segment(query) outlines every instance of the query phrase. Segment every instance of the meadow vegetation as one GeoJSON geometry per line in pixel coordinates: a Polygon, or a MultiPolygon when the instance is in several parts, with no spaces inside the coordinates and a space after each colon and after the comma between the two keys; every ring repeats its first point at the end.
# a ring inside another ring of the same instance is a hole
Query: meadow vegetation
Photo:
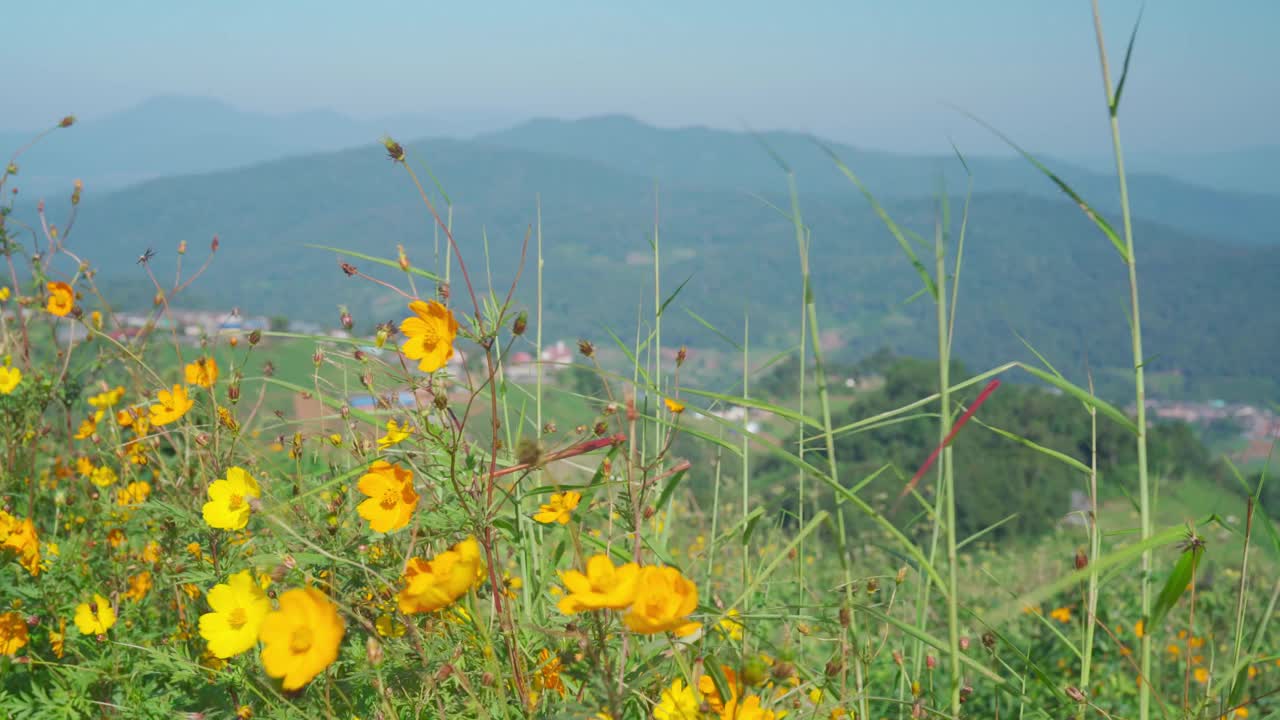
{"type": "MultiPolygon", "coordinates": [[[[929,718],[1264,718],[1280,716],[1280,638],[1272,624],[1280,597],[1280,545],[1267,478],[1213,460],[1186,427],[1147,422],[1138,275],[1142,246],[1131,226],[1117,118],[1129,55],[1116,83],[1101,52],[1120,186],[1116,227],[1030,155],[1026,158],[1075,202],[1128,276],[1125,313],[1095,320],[1124,329],[1134,413],[1100,398],[1087,371],[1074,383],[1028,341],[1036,364],[1005,360],[973,372],[952,354],[965,306],[967,202],[940,194],[932,238],[903,229],[836,152],[828,159],[850,182],[851,200],[874,207],[930,311],[932,361],[881,355],[841,368],[824,358],[821,322],[844,288],[813,281],[825,247],[804,220],[802,199],[783,154],[774,156],[793,191],[778,207],[800,261],[803,304],[792,309],[794,350],[764,358],[753,352],[750,314],[738,330],[703,320],[703,329],[738,352],[741,377],[731,388],[690,382],[686,347],[663,337],[664,312],[685,286],[662,277],[663,233],[651,229],[647,313],[630,334],[583,337],[572,371],[508,379],[513,353],[544,349],[544,298],[574,296],[573,288],[545,286],[542,228],[535,216],[511,276],[495,276],[482,249],[457,244],[447,178],[391,138],[383,143],[391,167],[414,192],[442,241],[438,253],[409,246],[387,259],[340,249],[341,273],[307,282],[380,294],[399,309],[394,324],[342,316],[353,337],[303,336],[274,329],[183,338],[155,327],[218,258],[218,246],[160,248],[181,257],[175,278],[158,277],[146,255],[134,262],[152,300],[150,331],[122,339],[91,253],[73,243],[82,187],[73,188],[66,221],[25,223],[0,206],[0,247],[7,262],[0,294],[0,716],[15,718],[543,718],[701,720],[929,718]],[[298,418],[300,399],[320,410],[298,418]]],[[[0,178],[0,191],[20,176],[21,147],[0,178]]],[[[579,314],[602,301],[577,295],[579,314]]]]}

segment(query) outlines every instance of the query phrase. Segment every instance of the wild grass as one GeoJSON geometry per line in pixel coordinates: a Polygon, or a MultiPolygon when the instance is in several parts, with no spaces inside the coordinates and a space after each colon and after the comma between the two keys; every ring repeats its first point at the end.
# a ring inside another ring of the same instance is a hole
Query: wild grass
{"type": "MultiPolygon", "coordinates": [[[[1130,316],[1132,344],[1136,418],[1096,395],[1091,370],[1077,383],[1036,351],[965,378],[951,376],[972,177],[956,222],[948,190],[941,188],[932,239],[899,225],[838,156],[831,159],[879,216],[936,310],[937,392],[841,426],[822,344],[822,308],[840,302],[840,288],[814,287],[809,267],[838,246],[804,223],[802,182],[776,154],[791,202],[775,209],[791,221],[802,278],[794,345],[779,353],[753,345],[748,311],[740,333],[706,324],[710,342],[728,342],[742,357],[737,386],[696,386],[681,376],[685,347],[666,360],[661,321],[684,285],[664,283],[660,189],[655,188],[652,305],[642,308],[634,331],[581,340],[577,380],[541,363],[530,380],[512,377],[516,351],[542,356],[544,231],[537,203],[515,278],[493,278],[486,259],[495,246],[456,238],[448,182],[390,138],[384,147],[435,223],[434,243],[385,259],[332,247],[348,282],[373,283],[405,303],[404,317],[437,312],[417,325],[376,326],[343,314],[356,337],[309,336],[277,331],[200,337],[194,346],[154,326],[132,339],[113,336],[119,317],[95,288],[93,266],[70,245],[72,221],[23,223],[10,200],[0,218],[0,242],[10,271],[2,296],[0,555],[0,714],[5,717],[648,718],[1207,718],[1280,716],[1280,643],[1272,624],[1280,594],[1280,533],[1261,502],[1264,477],[1239,476],[1241,497],[1199,480],[1166,481],[1149,467],[1137,263],[1117,117],[1137,28],[1114,86],[1096,13],[1094,17],[1122,206],[1120,231],[1028,153],[1027,157],[1092,219],[1128,268],[1130,316]],[[1000,523],[965,535],[956,505],[982,478],[957,474],[953,448],[971,433],[990,432],[1072,470],[1089,502],[1070,525],[1048,517],[1036,538],[1001,537],[1000,523]],[[1075,399],[1093,428],[1088,447],[1050,447],[984,420],[981,408],[1017,373],[1075,399]],[[851,478],[838,452],[840,438],[907,423],[936,423],[937,450],[914,467],[884,466],[851,478]],[[1125,429],[1137,452],[1132,472],[1101,473],[1097,440],[1103,422],[1125,429]],[[792,401],[761,395],[757,378],[784,358],[799,362],[792,401]],[[766,457],[794,471],[794,484],[764,486],[754,470],[766,457]],[[734,407],[769,412],[767,428],[715,413],[734,407]],[[533,275],[535,306],[518,307],[514,290],[533,275]],[[161,396],[177,385],[191,393],[190,407],[161,396]],[[873,491],[887,477],[902,478],[895,494],[873,491]],[[457,347],[469,361],[446,366],[446,349],[457,347]],[[82,336],[59,343],[55,332],[74,325],[82,336]],[[299,398],[317,410],[306,418],[293,412],[299,398]],[[411,479],[386,480],[386,462],[411,479]],[[377,398],[371,407],[352,406],[356,394],[377,398]],[[696,463],[676,450],[697,446],[696,463]]],[[[139,259],[156,294],[152,320],[163,318],[214,255],[192,272],[164,283],[139,259]]],[[[19,177],[17,151],[0,185],[19,177]]]]}

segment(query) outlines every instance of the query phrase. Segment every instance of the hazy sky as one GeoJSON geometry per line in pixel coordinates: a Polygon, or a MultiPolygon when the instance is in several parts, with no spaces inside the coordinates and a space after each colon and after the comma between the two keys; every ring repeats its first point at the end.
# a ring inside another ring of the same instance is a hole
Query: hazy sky
{"type": "MultiPolygon", "coordinates": [[[[520,117],[628,113],[655,124],[802,129],[869,147],[914,151],[943,149],[951,136],[971,151],[991,150],[995,143],[945,104],[965,106],[1037,150],[1073,154],[1109,151],[1089,4],[1084,0],[868,0],[776,2],[611,2],[604,0],[470,3],[230,0],[170,3],[135,0],[13,1],[4,6],[0,62],[0,127],[30,129],[71,110],[86,119],[130,106],[152,95],[177,93],[218,97],[244,109],[277,112],[324,108],[364,117],[410,112],[485,111],[520,117]]],[[[1146,11],[1121,117],[1129,149],[1196,151],[1280,143],[1280,50],[1274,49],[1280,6],[1276,0],[1151,0],[1146,11]]],[[[1102,0],[1112,60],[1118,67],[1139,3],[1131,0],[1102,0]]]]}

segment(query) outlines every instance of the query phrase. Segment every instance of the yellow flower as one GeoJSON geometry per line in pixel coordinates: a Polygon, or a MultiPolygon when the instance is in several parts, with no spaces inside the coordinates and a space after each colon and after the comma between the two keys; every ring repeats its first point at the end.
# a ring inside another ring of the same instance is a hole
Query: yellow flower
{"type": "Polygon", "coordinates": [[[384,637],[400,637],[404,635],[406,631],[404,624],[399,622],[390,614],[381,614],[375,621],[375,628],[378,634],[384,637]]]}
{"type": "Polygon", "coordinates": [[[653,711],[653,717],[657,720],[699,720],[700,716],[699,708],[701,702],[696,691],[693,687],[686,685],[683,679],[677,677],[672,683],[670,687],[662,691],[660,701],[653,711]]]}
{"type": "Polygon", "coordinates": [[[575,570],[565,571],[560,575],[568,593],[558,601],[558,609],[565,614],[573,614],[588,610],[605,609],[622,609],[631,605],[636,596],[636,587],[641,571],[640,567],[634,562],[615,567],[607,555],[598,553],[587,561],[585,574],[575,570]]]}
{"type": "Polygon", "coordinates": [[[624,624],[635,633],[648,634],[673,631],[679,636],[689,635],[700,627],[700,623],[689,622],[686,617],[696,609],[698,598],[697,587],[674,567],[647,566],[642,569],[636,584],[635,600],[623,618],[624,624]]]}
{"type": "Polygon", "coordinates": [[[171,390],[160,390],[157,394],[157,403],[150,406],[149,411],[150,415],[149,422],[155,425],[164,425],[175,421],[184,416],[194,403],[189,397],[186,387],[179,385],[174,385],[171,390]]]}
{"type": "Polygon", "coordinates": [[[118,476],[111,467],[104,465],[94,469],[90,475],[91,482],[99,487],[106,487],[112,485],[118,480],[118,476]]]}
{"type": "Polygon", "coordinates": [[[101,330],[103,326],[103,317],[101,312],[97,310],[93,310],[90,315],[92,325],[95,330],[101,330]]]}
{"type": "Polygon", "coordinates": [[[75,439],[85,439],[90,437],[96,432],[98,419],[99,420],[103,412],[99,410],[93,417],[88,418],[81,423],[75,436],[75,439]]]}
{"type": "Polygon", "coordinates": [[[137,602],[141,601],[147,594],[153,585],[151,573],[148,571],[143,571],[129,578],[129,590],[124,593],[124,597],[137,602]]]}
{"type": "Polygon", "coordinates": [[[1143,620],[1140,620],[1135,623],[1134,630],[1136,637],[1140,639],[1144,637],[1144,631],[1145,625],[1143,620]]]}
{"type": "Polygon", "coordinates": [[[540,651],[538,661],[540,666],[538,672],[534,677],[534,687],[538,692],[545,691],[557,692],[562,698],[566,693],[566,688],[560,677],[561,665],[559,657],[553,656],[549,650],[545,648],[540,651]]]}
{"type": "Polygon", "coordinates": [[[1068,607],[1059,607],[1050,612],[1050,617],[1062,623],[1069,623],[1071,620],[1071,609],[1068,607]]]}
{"type": "Polygon", "coordinates": [[[230,467],[227,472],[227,478],[212,482],[207,490],[209,501],[202,507],[202,514],[206,524],[215,529],[232,530],[239,530],[247,525],[250,513],[249,498],[260,498],[260,489],[258,483],[241,467],[230,467]]]}
{"type": "Polygon", "coordinates": [[[49,636],[51,648],[56,657],[62,658],[64,653],[65,630],[66,622],[65,618],[59,618],[59,622],[58,631],[49,631],[49,636]]]}
{"type": "Polygon", "coordinates": [[[13,367],[0,367],[0,394],[11,394],[21,381],[22,375],[20,369],[13,367]]]}
{"type": "Polygon", "coordinates": [[[416,557],[409,560],[403,575],[404,586],[398,595],[398,607],[406,614],[429,612],[448,606],[481,582],[484,567],[478,543],[472,536],[428,561],[416,557]]]}
{"type": "MultiPolygon", "coordinates": [[[[723,712],[725,705],[725,700],[721,697],[713,679],[709,674],[704,674],[698,678],[698,689],[711,710],[717,714],[723,712]]],[[[737,674],[733,669],[726,665],[721,665],[721,672],[725,681],[730,700],[735,699],[739,693],[739,686],[737,674]]]]}
{"type": "Polygon", "coordinates": [[[79,457],[76,461],[76,468],[79,475],[86,477],[91,475],[95,468],[91,459],[87,457],[79,457]]]}
{"type": "Polygon", "coordinates": [[[0,655],[13,656],[23,647],[28,644],[29,637],[26,620],[18,612],[7,612],[0,615],[0,655]]]}
{"type": "Polygon", "coordinates": [[[319,590],[311,588],[289,590],[279,597],[279,610],[269,613],[262,625],[260,639],[264,646],[260,657],[268,676],[283,679],[282,686],[285,690],[296,690],[309,682],[337,659],[339,647],[345,632],[345,623],[339,614],[337,607],[319,590]]]}
{"type": "MultiPolygon", "coordinates": [[[[380,450],[384,450],[399,443],[410,436],[410,426],[407,422],[402,426],[398,425],[395,419],[388,419],[386,426],[387,434],[377,439],[377,445],[380,450]]],[[[341,436],[337,436],[338,440],[334,446],[341,444],[341,436]]]]}
{"type": "Polygon", "coordinates": [[[117,386],[116,388],[102,392],[88,398],[88,402],[91,406],[100,410],[104,410],[117,404],[122,398],[124,391],[123,387],[117,386]]]}
{"type": "Polygon", "coordinates": [[[1177,644],[1169,643],[1166,648],[1166,652],[1171,656],[1175,658],[1181,654],[1181,648],[1177,644]]]}
{"type": "Polygon", "coordinates": [[[152,489],[149,483],[144,481],[130,483],[120,491],[117,500],[118,506],[129,506],[142,504],[149,496],[152,489]]]}
{"type": "Polygon", "coordinates": [[[426,372],[433,372],[445,366],[454,353],[453,344],[458,328],[458,323],[449,309],[435,300],[425,301],[414,301],[409,304],[409,309],[415,315],[402,321],[399,329],[408,339],[401,347],[403,354],[411,360],[419,360],[419,370],[426,372]]]}
{"type": "Polygon", "coordinates": [[[256,644],[264,621],[271,609],[270,601],[249,570],[244,570],[230,576],[226,584],[217,584],[207,593],[207,600],[212,611],[201,615],[199,619],[199,633],[206,641],[209,652],[217,658],[229,658],[249,650],[256,644]]]}
{"type": "Polygon", "coordinates": [[[1209,674],[1206,668],[1198,667],[1193,670],[1193,675],[1196,681],[1202,684],[1207,683],[1209,679],[1209,674]]]}
{"type": "Polygon", "coordinates": [[[40,564],[39,541],[33,521],[29,518],[20,521],[11,515],[0,509],[0,548],[9,548],[16,552],[18,563],[23,567],[33,576],[39,575],[40,564]]]}
{"type": "Polygon", "coordinates": [[[568,524],[571,518],[572,512],[578,505],[582,496],[578,491],[566,491],[552,494],[548,503],[541,505],[538,513],[534,514],[533,519],[540,523],[547,524],[558,523],[564,525],[568,524]]]}
{"type": "Polygon", "coordinates": [[[367,473],[360,477],[357,486],[360,492],[369,497],[357,506],[358,515],[369,521],[373,531],[386,533],[407,526],[420,498],[413,488],[412,473],[407,469],[380,460],[374,462],[367,473]]]}
{"type": "Polygon", "coordinates": [[[116,623],[116,614],[107,598],[95,593],[93,601],[79,604],[76,609],[74,621],[80,632],[84,635],[99,635],[104,634],[116,623]]]}
{"type": "Polygon", "coordinates": [[[736,608],[728,611],[725,617],[718,624],[721,630],[732,640],[741,640],[743,636],[743,627],[742,623],[734,618],[738,617],[740,614],[736,608]]]}
{"type": "Polygon", "coordinates": [[[123,531],[117,527],[108,532],[107,539],[112,548],[118,548],[126,541],[126,537],[123,531]]]}
{"type": "Polygon", "coordinates": [[[0,302],[5,302],[9,299],[11,295],[11,291],[8,286],[0,287],[0,302]]]}
{"type": "Polygon", "coordinates": [[[760,697],[753,695],[748,695],[743,698],[741,704],[737,698],[732,699],[727,703],[721,716],[722,720],[775,720],[776,716],[774,712],[760,708],[760,697]]]}
{"type": "Polygon", "coordinates": [[[668,411],[674,414],[681,414],[685,409],[685,405],[677,400],[667,397],[669,398],[664,398],[664,402],[668,411]]]}
{"type": "Polygon", "coordinates": [[[142,560],[149,563],[155,563],[161,558],[161,546],[157,541],[153,540],[148,542],[141,554],[142,560]]]}
{"type": "Polygon", "coordinates": [[[216,382],[219,374],[216,360],[211,357],[201,357],[188,364],[184,368],[185,377],[187,384],[208,388],[213,386],[216,382]]]}
{"type": "Polygon", "coordinates": [[[51,314],[61,317],[70,313],[74,304],[74,292],[68,284],[60,281],[47,282],[47,289],[49,293],[46,308],[51,314]]]}

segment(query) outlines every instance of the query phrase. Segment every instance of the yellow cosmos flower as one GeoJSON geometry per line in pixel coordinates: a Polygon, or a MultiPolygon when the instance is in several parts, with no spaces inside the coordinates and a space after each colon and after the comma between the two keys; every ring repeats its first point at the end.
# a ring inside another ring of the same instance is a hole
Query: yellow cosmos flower
{"type": "Polygon", "coordinates": [[[29,640],[27,624],[24,618],[17,612],[7,612],[0,615],[0,655],[13,656],[23,647],[27,645],[29,640]]]}
{"type": "MultiPolygon", "coordinates": [[[[698,689],[712,712],[719,714],[725,709],[725,700],[721,697],[713,679],[709,674],[704,674],[698,678],[698,689]]],[[[737,674],[733,669],[726,665],[721,665],[721,672],[724,679],[730,700],[736,699],[739,694],[739,684],[737,674]]]]}
{"type": "Polygon", "coordinates": [[[131,482],[124,488],[120,492],[117,498],[117,505],[125,507],[139,505],[145,502],[152,490],[151,486],[147,481],[131,482]]]}
{"type": "Polygon", "coordinates": [[[212,611],[201,615],[199,619],[199,634],[206,640],[208,650],[214,656],[221,659],[229,658],[249,650],[256,644],[265,619],[271,610],[269,599],[250,571],[245,570],[232,575],[225,584],[218,584],[209,590],[207,599],[212,611]]]}
{"type": "Polygon", "coordinates": [[[76,469],[78,474],[83,477],[87,477],[91,475],[95,468],[95,467],[91,459],[82,456],[76,459],[76,469]]]}
{"type": "Polygon", "coordinates": [[[122,399],[124,392],[124,387],[117,386],[116,388],[102,392],[88,398],[88,402],[91,406],[100,410],[104,410],[115,405],[122,399]]]}
{"type": "Polygon", "coordinates": [[[534,689],[540,692],[546,691],[555,692],[564,697],[566,693],[566,688],[560,676],[562,666],[559,657],[552,655],[549,649],[544,648],[539,652],[538,662],[540,666],[534,678],[534,689]]]}
{"type": "Polygon", "coordinates": [[[406,633],[406,629],[403,623],[397,621],[392,615],[386,614],[382,614],[375,620],[375,629],[380,636],[393,638],[402,636],[406,633]]]}
{"type": "Polygon", "coordinates": [[[736,698],[731,699],[726,705],[721,715],[722,720],[773,720],[777,717],[774,712],[760,707],[760,697],[753,695],[746,695],[741,702],[736,698]]]}
{"type": "Polygon", "coordinates": [[[662,691],[660,701],[653,711],[653,717],[657,720],[697,720],[701,717],[699,708],[701,703],[698,692],[692,687],[687,685],[683,679],[675,678],[670,687],[662,691]]]}
{"type": "Polygon", "coordinates": [[[186,382],[191,385],[195,385],[206,388],[212,387],[216,383],[219,373],[217,364],[215,359],[211,357],[202,357],[186,365],[184,369],[186,382]]]}
{"type": "Polygon", "coordinates": [[[51,649],[57,658],[62,659],[64,652],[65,630],[66,622],[66,618],[59,618],[58,631],[49,631],[49,637],[51,649]]]}
{"type": "Polygon", "coordinates": [[[152,425],[164,425],[182,418],[195,402],[190,399],[186,387],[179,385],[174,385],[171,390],[160,390],[157,394],[157,403],[151,405],[149,409],[150,416],[149,420],[152,425]]]}
{"type": "Polygon", "coordinates": [[[84,635],[103,635],[115,624],[117,616],[108,599],[95,592],[93,601],[79,604],[76,609],[74,621],[79,631],[84,635]]]}
{"type": "MultiPolygon", "coordinates": [[[[386,426],[386,435],[377,439],[377,445],[380,450],[384,450],[399,443],[410,436],[410,426],[407,422],[402,426],[398,425],[395,419],[388,419],[386,426]]],[[[341,443],[341,437],[339,436],[336,445],[341,443]]]]}
{"type": "Polygon", "coordinates": [[[1209,678],[1209,674],[1206,668],[1198,667],[1193,670],[1193,675],[1196,681],[1202,684],[1208,683],[1209,678]]]}
{"type": "Polygon", "coordinates": [[[29,518],[20,521],[15,517],[0,509],[0,549],[7,548],[15,551],[17,562],[33,576],[37,576],[40,571],[40,562],[39,541],[33,521],[29,518]]]}
{"type": "Polygon", "coordinates": [[[373,531],[386,533],[407,526],[420,498],[413,489],[412,474],[408,469],[379,460],[374,462],[367,473],[360,477],[357,488],[369,498],[357,505],[358,514],[369,522],[373,531]]]}
{"type": "Polygon", "coordinates": [[[227,472],[227,478],[212,482],[207,490],[209,501],[202,507],[202,514],[206,524],[215,529],[232,530],[239,530],[247,525],[250,513],[249,498],[260,498],[260,486],[242,467],[230,467],[227,472]]]}
{"type": "Polygon", "coordinates": [[[634,602],[623,618],[624,625],[634,632],[648,635],[673,630],[679,637],[688,635],[700,628],[700,623],[690,622],[686,618],[696,609],[698,598],[697,587],[674,567],[647,566],[642,569],[636,584],[636,593],[634,602]]]}
{"type": "Polygon", "coordinates": [[[69,284],[59,281],[47,282],[47,289],[49,293],[46,306],[47,311],[56,316],[62,317],[68,315],[73,308],[75,297],[74,292],[69,284]]]}
{"type": "Polygon", "coordinates": [[[667,397],[669,398],[664,398],[665,407],[673,414],[681,414],[685,409],[685,405],[677,400],[667,397]]]}
{"type": "Polygon", "coordinates": [[[720,630],[728,636],[732,640],[741,640],[743,636],[743,625],[737,618],[740,614],[736,608],[728,611],[725,617],[718,623],[720,630]]]}
{"type": "Polygon", "coordinates": [[[574,570],[565,571],[560,575],[567,592],[558,602],[558,607],[561,612],[568,615],[588,610],[605,609],[622,609],[631,605],[636,596],[638,579],[641,573],[640,567],[634,562],[615,567],[607,554],[598,554],[587,560],[585,574],[574,570]]]}
{"type": "Polygon", "coordinates": [[[282,687],[286,690],[296,690],[309,682],[337,659],[339,647],[345,632],[345,623],[339,614],[337,607],[319,590],[311,588],[289,590],[279,597],[280,609],[267,614],[260,633],[260,639],[264,646],[260,657],[268,676],[282,679],[282,687]]]}
{"type": "Polygon", "coordinates": [[[115,483],[119,479],[116,473],[111,467],[103,465],[94,469],[89,476],[92,483],[99,487],[106,487],[115,483]]]}
{"type": "Polygon", "coordinates": [[[1059,607],[1050,612],[1050,617],[1062,623],[1067,623],[1071,621],[1071,609],[1068,607],[1059,607]]]}
{"type": "Polygon", "coordinates": [[[90,313],[91,323],[95,330],[101,331],[103,327],[103,317],[101,311],[95,310],[90,313]]]}
{"type": "Polygon", "coordinates": [[[88,418],[81,423],[75,436],[75,439],[85,439],[91,437],[96,431],[97,427],[97,423],[100,419],[102,415],[102,411],[98,410],[93,417],[88,418]]]}
{"type": "Polygon", "coordinates": [[[13,392],[20,383],[22,376],[20,369],[13,367],[0,367],[0,394],[9,394],[13,392]]]}
{"type": "Polygon", "coordinates": [[[1134,630],[1135,635],[1139,638],[1143,638],[1145,633],[1145,624],[1143,620],[1140,620],[1135,623],[1134,630]]]}
{"type": "Polygon", "coordinates": [[[473,536],[468,538],[430,560],[415,558],[409,560],[402,578],[404,586],[397,596],[399,609],[406,614],[431,612],[448,606],[481,582],[484,570],[484,564],[480,556],[480,546],[473,536]]]}
{"type": "Polygon", "coordinates": [[[568,524],[571,518],[572,511],[577,507],[581,499],[581,494],[575,491],[567,491],[552,494],[548,503],[540,505],[540,511],[533,516],[534,521],[545,524],[558,523],[564,525],[568,524]]]}
{"type": "Polygon", "coordinates": [[[144,562],[153,563],[158,562],[161,556],[161,545],[156,541],[153,540],[148,542],[141,554],[141,558],[144,562]]]}
{"type": "Polygon", "coordinates": [[[124,593],[124,597],[136,602],[142,601],[153,586],[152,576],[149,571],[143,571],[129,578],[129,589],[124,593]]]}
{"type": "Polygon", "coordinates": [[[400,348],[407,358],[419,361],[419,370],[426,372],[433,372],[445,366],[454,353],[453,345],[458,328],[458,323],[449,309],[435,300],[410,302],[409,309],[415,315],[402,321],[399,329],[408,339],[400,348]]]}
{"type": "Polygon", "coordinates": [[[11,291],[8,286],[0,287],[0,302],[5,302],[9,299],[11,295],[11,291]]]}

